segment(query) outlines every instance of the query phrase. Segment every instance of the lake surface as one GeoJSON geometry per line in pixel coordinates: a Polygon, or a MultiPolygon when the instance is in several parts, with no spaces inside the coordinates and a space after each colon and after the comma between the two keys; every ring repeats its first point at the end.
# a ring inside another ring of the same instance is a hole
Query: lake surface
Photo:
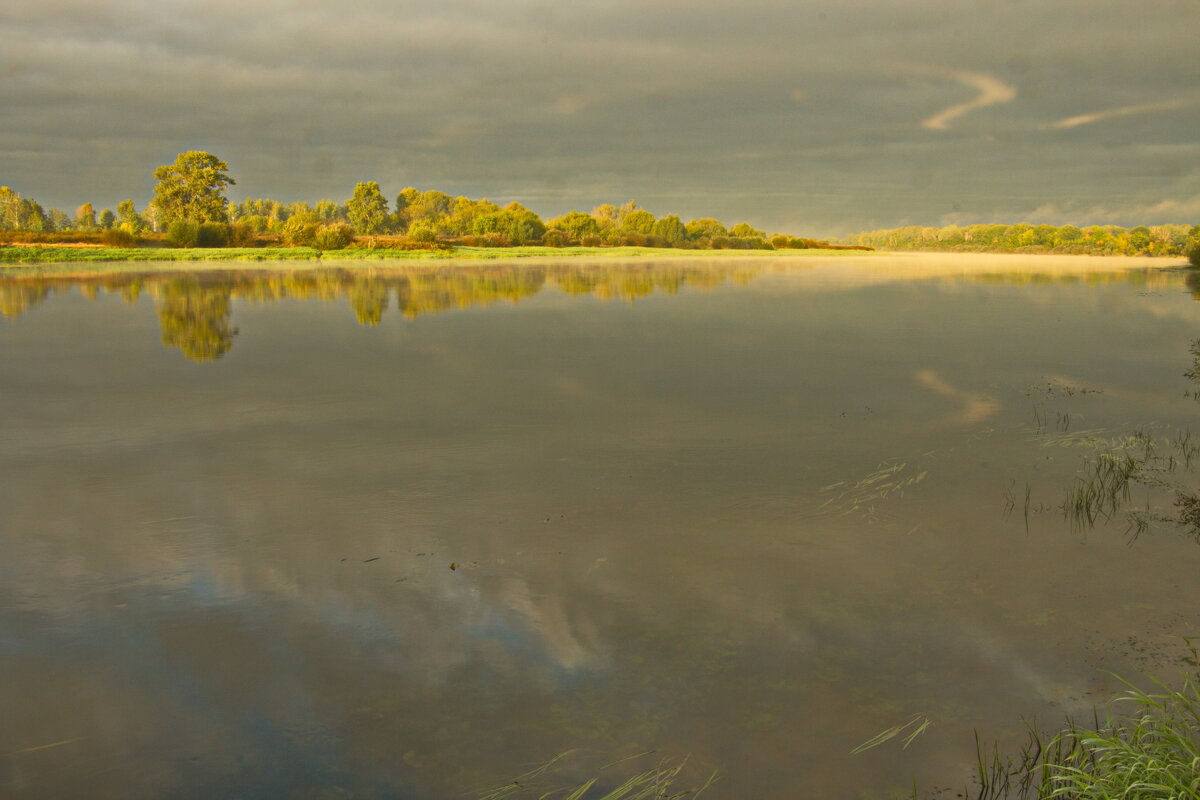
{"type": "Polygon", "coordinates": [[[0,796],[30,798],[453,798],[502,783],[567,750],[557,780],[612,777],[687,755],[689,782],[719,772],[714,798],[887,797],[966,784],[974,758],[973,732],[1007,747],[1023,739],[1022,716],[1057,725],[1067,713],[1082,716],[1121,687],[1110,674],[1178,676],[1183,636],[1200,637],[1200,545],[1172,520],[1175,488],[1197,487],[1185,436],[1200,414],[1189,347],[1200,335],[1200,309],[1185,271],[1131,258],[900,256],[537,262],[420,267],[146,273],[144,266],[5,270],[0,287],[0,796]],[[1091,526],[1062,512],[1068,491],[1103,455],[1130,451],[1156,445],[1158,486],[1134,485],[1128,506],[1091,526]],[[857,755],[850,751],[884,729],[919,718],[933,723],[905,749],[896,739],[857,755]],[[1139,511],[1145,529],[1133,540],[1127,510],[1139,511]]]}

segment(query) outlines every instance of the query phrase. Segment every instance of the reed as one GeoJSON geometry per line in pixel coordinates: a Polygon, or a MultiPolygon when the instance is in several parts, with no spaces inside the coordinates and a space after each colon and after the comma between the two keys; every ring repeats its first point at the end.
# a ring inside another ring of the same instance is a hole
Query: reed
{"type": "MultiPolygon", "coordinates": [[[[1110,701],[1111,711],[1102,720],[1097,712],[1090,727],[1069,722],[1053,736],[1044,737],[1031,728],[1028,740],[1015,758],[1001,754],[995,746],[987,752],[976,737],[977,762],[974,794],[963,792],[977,800],[1113,800],[1123,798],[1142,800],[1197,800],[1200,796],[1200,679],[1199,671],[1185,677],[1181,687],[1175,690],[1158,681],[1153,681],[1159,691],[1144,691],[1123,680],[1129,688],[1110,701]]],[[[1197,665],[1195,649],[1190,662],[1197,665]]]]}

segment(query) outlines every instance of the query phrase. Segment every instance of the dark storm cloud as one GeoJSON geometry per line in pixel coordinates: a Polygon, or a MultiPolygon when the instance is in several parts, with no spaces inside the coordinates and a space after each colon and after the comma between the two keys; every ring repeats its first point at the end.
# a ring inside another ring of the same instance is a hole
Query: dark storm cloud
{"type": "Polygon", "coordinates": [[[230,161],[238,194],[289,199],[345,198],[356,180],[378,179],[390,196],[405,185],[525,202],[545,214],[635,197],[654,211],[749,220],[765,227],[817,232],[954,219],[1149,222],[1200,219],[1200,83],[1194,40],[1200,5],[1193,0],[1055,2],[952,0],[821,2],[556,2],[202,2],[160,3],[10,0],[0,12],[0,181],[53,206],[149,197],[152,168],[184,149],[209,149],[230,161]]]}

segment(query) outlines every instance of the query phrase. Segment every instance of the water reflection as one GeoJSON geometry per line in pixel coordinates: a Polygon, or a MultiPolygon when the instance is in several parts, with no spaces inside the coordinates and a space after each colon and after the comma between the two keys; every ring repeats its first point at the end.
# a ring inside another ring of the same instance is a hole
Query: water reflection
{"type": "Polygon", "coordinates": [[[631,301],[658,291],[675,293],[685,286],[710,289],[729,281],[745,284],[763,270],[761,265],[692,265],[640,263],[552,266],[508,265],[429,267],[197,272],[183,276],[157,273],[38,275],[0,277],[0,313],[13,317],[41,304],[56,293],[76,288],[93,299],[102,292],[119,295],[132,303],[145,293],[154,299],[161,323],[163,344],[179,348],[191,361],[213,361],[229,351],[238,332],[231,322],[233,298],[264,302],[290,299],[347,300],[360,325],[378,326],[392,301],[405,318],[503,302],[516,303],[553,286],[568,294],[631,301]]]}
{"type": "MultiPolygon", "coordinates": [[[[591,262],[551,264],[461,264],[433,266],[208,270],[189,273],[123,271],[50,273],[13,269],[0,276],[0,315],[13,318],[38,306],[57,294],[76,289],[92,300],[104,294],[118,295],[133,305],[144,294],[154,299],[165,345],[178,348],[190,360],[202,362],[218,359],[230,351],[239,332],[232,320],[234,299],[261,302],[295,299],[347,302],[360,325],[379,326],[391,304],[406,318],[504,302],[517,303],[552,287],[569,295],[633,301],[657,292],[675,294],[684,288],[710,290],[725,284],[746,285],[766,273],[819,271],[829,263],[764,259],[725,260],[681,262],[591,262]]],[[[1015,285],[1129,284],[1151,290],[1166,287],[1169,274],[1155,269],[1114,269],[1110,260],[1103,269],[1092,269],[1101,259],[1063,259],[1066,269],[1051,269],[1055,259],[1043,257],[1045,271],[1015,270],[991,271],[993,262],[982,258],[964,271],[961,257],[952,265],[936,256],[926,262],[882,259],[859,261],[844,257],[835,264],[850,268],[839,274],[839,281],[865,282],[935,278],[1015,285]]],[[[1200,299],[1200,281],[1191,273],[1186,280],[1194,298],[1200,299]]]]}
{"type": "Polygon", "coordinates": [[[1003,520],[1003,488],[1031,483],[1035,501],[1056,501],[1079,469],[1080,449],[1029,429],[1033,400],[1094,436],[1115,436],[1150,418],[1183,427],[1196,416],[1183,373],[1198,314],[1178,273],[1114,270],[1105,279],[963,270],[961,261],[905,259],[837,263],[483,265],[385,270],[9,276],[2,283],[5,310],[43,307],[0,331],[0,796],[456,798],[569,748],[588,748],[606,760],[653,748],[694,758],[726,776],[713,797],[902,796],[911,782],[957,780],[973,757],[971,731],[1021,736],[1020,715],[1075,713],[1116,687],[1101,670],[1129,674],[1148,645],[1169,657],[1173,635],[1195,633],[1197,552],[1191,540],[1150,535],[1129,549],[1121,531],[1095,530],[1082,542],[1056,512],[1003,520]],[[364,324],[515,301],[511,314],[449,314],[396,336],[359,335],[346,307],[364,324]],[[850,756],[854,746],[919,711],[936,725],[911,746],[850,756]],[[159,351],[149,305],[127,315],[117,298],[151,297],[166,341],[196,359],[243,348],[218,369],[195,369],[159,351]],[[669,302],[636,304],[526,300],[549,290],[625,300],[678,290],[669,302]],[[280,303],[251,324],[247,303],[288,298],[332,300],[331,314],[309,302],[280,303]],[[1028,394],[1057,375],[1084,389],[1028,394]]]}

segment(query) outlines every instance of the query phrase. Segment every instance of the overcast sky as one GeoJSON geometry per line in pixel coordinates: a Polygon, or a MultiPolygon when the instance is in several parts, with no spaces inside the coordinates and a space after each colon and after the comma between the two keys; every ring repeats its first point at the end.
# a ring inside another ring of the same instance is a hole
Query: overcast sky
{"type": "Polygon", "coordinates": [[[152,169],[188,149],[208,150],[227,160],[237,184],[229,196],[345,200],[359,180],[378,180],[390,199],[408,185],[525,204],[545,215],[633,198],[658,215],[707,216],[800,234],[827,235],[885,226],[981,221],[1144,224],[1200,221],[1200,0],[478,0],[158,0],[4,0],[0,5],[0,182],[49,206],[110,205],[130,196],[141,206],[152,195],[152,169]]]}

